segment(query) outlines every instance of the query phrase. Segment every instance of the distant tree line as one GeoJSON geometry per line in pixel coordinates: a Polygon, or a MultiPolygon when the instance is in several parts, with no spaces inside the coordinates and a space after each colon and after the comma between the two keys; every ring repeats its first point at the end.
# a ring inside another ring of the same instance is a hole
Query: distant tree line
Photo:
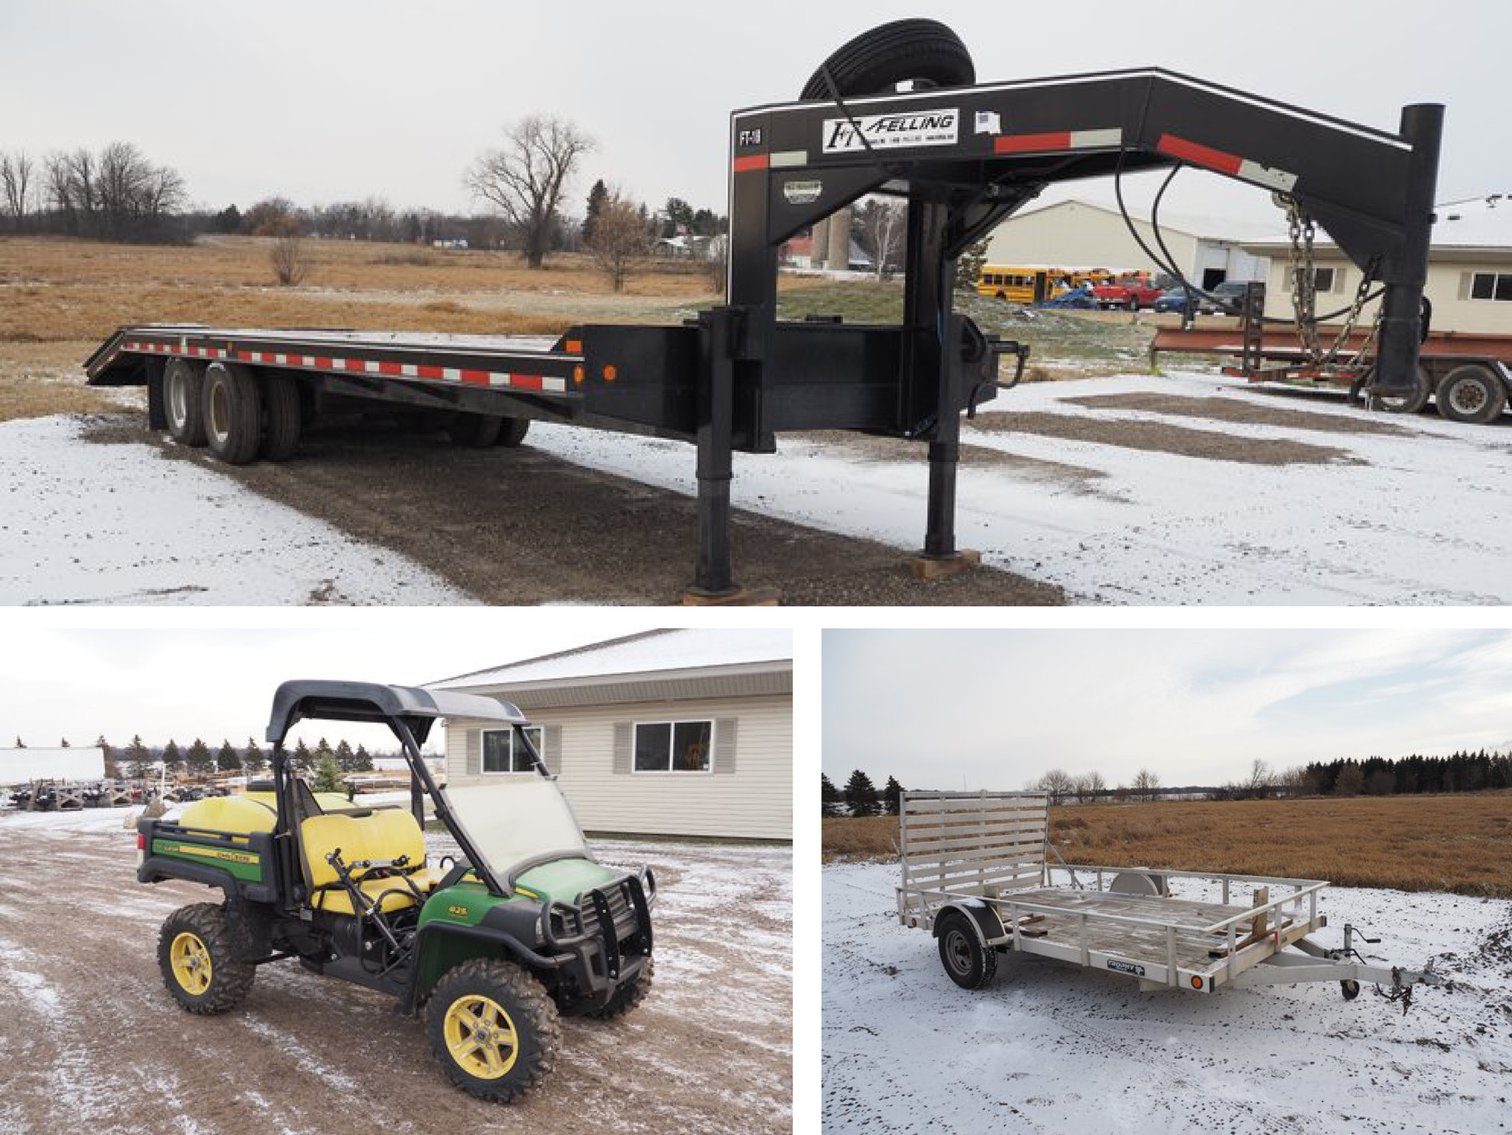
{"type": "Polygon", "coordinates": [[[1370,757],[1360,761],[1349,759],[1310,763],[1304,768],[1307,790],[1313,794],[1344,796],[1367,795],[1401,795],[1460,792],[1512,788],[1512,755],[1482,749],[1476,752],[1458,751],[1446,757],[1426,757],[1416,754],[1400,759],[1370,757]]]}
{"type": "Polygon", "coordinates": [[[0,151],[0,211],[13,231],[41,232],[103,240],[134,242],[168,242],[187,239],[180,215],[188,202],[183,180],[173,168],[155,164],[132,143],[117,141],[96,150],[82,148],[35,157],[23,151],[0,151]]]}
{"type": "MultiPolygon", "coordinates": [[[[113,746],[102,736],[95,742],[105,753],[105,770],[108,777],[142,780],[156,778],[159,766],[171,777],[204,777],[217,773],[243,773],[249,777],[257,777],[268,769],[268,753],[250,736],[244,746],[235,746],[227,739],[216,749],[199,737],[184,747],[171,738],[162,746],[149,746],[137,734],[125,746],[113,746]]],[[[372,754],[360,743],[355,749],[343,738],[333,748],[323,736],[312,749],[302,738],[290,752],[291,763],[299,772],[314,773],[327,763],[338,774],[373,770],[375,759],[401,756],[398,752],[372,754]]]]}

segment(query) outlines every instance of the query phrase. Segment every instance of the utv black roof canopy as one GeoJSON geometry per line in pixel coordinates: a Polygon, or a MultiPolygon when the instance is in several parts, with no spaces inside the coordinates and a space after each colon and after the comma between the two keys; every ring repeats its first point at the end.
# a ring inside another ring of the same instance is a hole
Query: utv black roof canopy
{"type": "Polygon", "coordinates": [[[510,724],[524,724],[528,720],[515,705],[486,696],[371,683],[324,680],[293,680],[282,683],[275,693],[266,739],[271,744],[281,744],[289,729],[302,719],[313,719],[384,723],[394,718],[403,722],[419,744],[424,742],[436,718],[466,718],[510,724]]]}

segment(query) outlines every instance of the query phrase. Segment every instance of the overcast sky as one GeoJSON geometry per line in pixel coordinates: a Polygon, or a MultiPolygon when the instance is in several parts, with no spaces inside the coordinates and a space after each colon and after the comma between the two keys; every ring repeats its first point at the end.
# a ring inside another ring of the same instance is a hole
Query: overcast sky
{"type": "MultiPolygon", "coordinates": [[[[307,624],[299,629],[257,629],[245,625],[191,630],[182,613],[135,612],[139,619],[178,624],[139,629],[57,628],[13,613],[5,619],[0,654],[0,748],[11,746],[18,734],[29,747],[56,747],[65,736],[72,745],[91,744],[102,734],[112,745],[125,745],[135,733],[153,745],[174,738],[182,745],[199,736],[216,746],[225,738],[242,747],[250,735],[262,743],[274,690],[281,681],[298,678],[343,679],[417,685],[648,629],[657,624],[643,617],[619,618],[606,611],[590,619],[557,613],[451,609],[431,612],[353,611],[338,619],[322,619],[317,612],[295,612],[307,624]]],[[[313,741],[321,735],[390,748],[396,744],[386,729],[326,722],[301,725],[296,735],[313,741]]],[[[290,616],[270,612],[263,620],[275,624],[290,616]]],[[[199,615],[200,624],[215,624],[221,616],[199,615]]],[[[439,748],[439,730],[427,748],[439,748]]]]}
{"type": "Polygon", "coordinates": [[[1512,631],[1270,631],[1022,630],[1018,631],[826,631],[823,641],[824,703],[823,769],[838,788],[859,767],[881,788],[889,774],[909,788],[1017,790],[1054,767],[1074,775],[1097,770],[1112,787],[1148,766],[1168,785],[1221,784],[1240,779],[1258,757],[1277,770],[1333,758],[1447,753],[1459,748],[1512,748],[1512,631]]]}
{"type": "MultiPolygon", "coordinates": [[[[974,55],[980,80],[1005,80],[1154,64],[1394,131],[1403,103],[1439,100],[1449,105],[1439,200],[1512,190],[1506,159],[1504,80],[1512,7],[1503,0],[1441,0],[1434,4],[1345,0],[1264,10],[1210,0],[1151,3],[1003,4],[942,0],[927,6],[888,0],[865,5],[774,0],[752,5],[587,2],[548,4],[501,0],[261,0],[254,5],[182,0],[2,0],[0,15],[0,148],[39,152],[127,140],[184,174],[194,200],[215,208],[280,193],[305,204],[378,195],[398,206],[470,207],[460,176],[478,150],[495,142],[504,123],[536,111],[567,116],[599,140],[570,202],[579,213],[589,184],[599,176],[656,205],[671,194],[725,212],[726,118],[731,109],[792,98],[828,52],[867,26],[924,11],[956,28],[974,55]]],[[[1184,173],[1167,201],[1172,212],[1270,217],[1266,194],[1184,173]]]]}

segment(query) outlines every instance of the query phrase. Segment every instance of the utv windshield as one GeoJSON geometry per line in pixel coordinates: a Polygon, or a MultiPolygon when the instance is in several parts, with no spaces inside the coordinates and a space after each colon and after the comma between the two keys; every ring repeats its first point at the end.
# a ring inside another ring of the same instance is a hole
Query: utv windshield
{"type": "Polygon", "coordinates": [[[566,800],[554,781],[532,773],[503,776],[496,781],[448,788],[445,793],[457,823],[485,863],[502,883],[512,886],[515,876],[531,865],[550,859],[576,857],[592,859],[580,828],[566,800]]]}

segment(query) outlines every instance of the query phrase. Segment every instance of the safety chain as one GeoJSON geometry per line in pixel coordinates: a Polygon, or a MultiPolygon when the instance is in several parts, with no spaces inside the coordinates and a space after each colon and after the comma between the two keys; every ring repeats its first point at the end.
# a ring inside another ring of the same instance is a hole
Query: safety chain
{"type": "Polygon", "coordinates": [[[1401,1001],[1404,1017],[1412,1004],[1413,994],[1413,986],[1409,984],[1403,985],[1400,980],[1400,967],[1392,967],[1393,988],[1390,992],[1384,991],[1378,983],[1375,987],[1375,994],[1391,1003],[1401,1001]]]}
{"type": "MultiPolygon", "coordinates": [[[[1351,305],[1340,330],[1326,352],[1320,343],[1316,315],[1316,267],[1314,251],[1316,224],[1293,196],[1276,194],[1287,213],[1290,242],[1289,272],[1293,278],[1292,299],[1297,333],[1312,366],[1323,369],[1334,363],[1356,325],[1375,279],[1375,261],[1363,272],[1351,305]]],[[[1357,351],[1341,366],[1345,369],[1357,369],[1378,336],[1382,312],[1378,306],[1371,330],[1357,351]]]]}

